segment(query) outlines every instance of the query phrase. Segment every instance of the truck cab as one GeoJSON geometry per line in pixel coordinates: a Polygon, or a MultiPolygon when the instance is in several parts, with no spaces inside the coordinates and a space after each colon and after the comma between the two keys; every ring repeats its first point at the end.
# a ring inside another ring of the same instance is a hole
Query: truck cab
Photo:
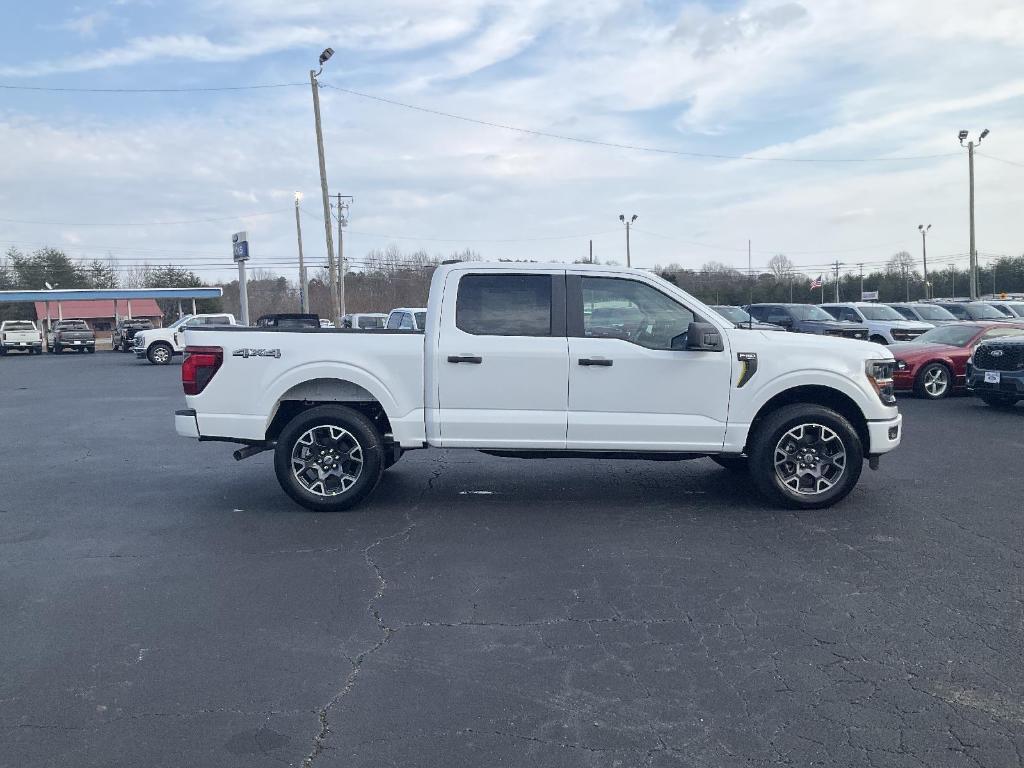
{"type": "Polygon", "coordinates": [[[824,303],[820,307],[836,319],[866,325],[869,332],[869,340],[883,345],[912,341],[935,326],[931,323],[907,320],[898,312],[888,305],[869,302],[824,303]]]}
{"type": "Polygon", "coordinates": [[[826,507],[845,497],[857,482],[865,460],[872,465],[901,442],[901,420],[892,390],[893,356],[879,345],[845,339],[740,329],[679,288],[645,271],[603,266],[463,263],[439,266],[432,279],[423,334],[413,329],[325,329],[306,331],[197,326],[186,328],[187,354],[181,370],[187,408],[175,413],[176,430],[185,437],[241,443],[237,458],[273,449],[278,480],[288,496],[307,508],[326,511],[351,508],[373,491],[383,471],[406,451],[428,447],[471,449],[502,456],[539,459],[567,456],[669,460],[709,457],[726,469],[748,472],[759,490],[773,503],[798,508],[826,507]]]}

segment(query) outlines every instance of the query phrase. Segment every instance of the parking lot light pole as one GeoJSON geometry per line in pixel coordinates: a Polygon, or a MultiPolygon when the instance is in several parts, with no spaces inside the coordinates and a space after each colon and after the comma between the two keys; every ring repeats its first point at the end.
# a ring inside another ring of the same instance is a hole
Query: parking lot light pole
{"type": "MultiPolygon", "coordinates": [[[[969,163],[969,217],[970,237],[969,296],[972,301],[978,299],[978,271],[977,254],[975,242],[975,202],[974,179],[974,150],[990,132],[985,128],[979,135],[977,141],[969,140],[967,144],[969,163]]],[[[960,145],[965,147],[964,142],[970,133],[966,130],[961,130],[958,135],[960,145]]]]}
{"type": "Polygon", "coordinates": [[[928,270],[927,267],[926,242],[926,236],[932,225],[919,225],[918,228],[921,234],[922,240],[923,275],[924,280],[925,298],[926,299],[930,298],[928,270]]]}
{"type": "Polygon", "coordinates": [[[317,78],[322,71],[324,64],[333,56],[333,49],[327,48],[320,54],[319,61],[320,69],[316,71],[310,69],[310,81],[312,90],[322,198],[328,264],[328,268],[332,313],[332,322],[340,323],[340,307],[337,278],[337,273],[335,268],[331,210],[330,205],[326,172],[317,78]]]}
{"type": "Polygon", "coordinates": [[[630,239],[630,233],[631,225],[637,220],[638,216],[634,213],[628,221],[623,214],[619,214],[619,220],[625,224],[626,238],[626,264],[627,268],[631,266],[630,239]]]}

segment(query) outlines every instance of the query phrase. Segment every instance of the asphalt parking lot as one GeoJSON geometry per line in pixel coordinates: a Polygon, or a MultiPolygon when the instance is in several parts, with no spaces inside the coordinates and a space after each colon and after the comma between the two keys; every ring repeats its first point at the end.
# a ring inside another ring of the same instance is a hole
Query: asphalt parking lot
{"type": "Polygon", "coordinates": [[[838,507],[817,513],[766,510],[747,483],[704,460],[684,463],[508,460],[467,452],[422,451],[405,455],[366,506],[351,514],[315,515],[293,505],[275,483],[270,453],[236,464],[227,445],[184,441],[173,433],[171,412],[182,405],[178,366],[159,368],[104,350],[92,355],[6,357],[0,367],[0,766],[526,766],[754,765],[1021,766],[1024,752],[1024,407],[1001,414],[965,396],[936,404],[902,398],[906,441],[838,507]]]}

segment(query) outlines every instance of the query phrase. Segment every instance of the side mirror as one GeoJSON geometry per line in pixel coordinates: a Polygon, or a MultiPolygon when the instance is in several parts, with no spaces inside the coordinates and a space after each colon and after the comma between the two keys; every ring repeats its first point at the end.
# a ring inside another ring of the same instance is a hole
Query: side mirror
{"type": "Polygon", "coordinates": [[[724,347],[720,331],[712,324],[700,322],[691,322],[687,328],[686,349],[696,351],[723,351],[724,347]]]}

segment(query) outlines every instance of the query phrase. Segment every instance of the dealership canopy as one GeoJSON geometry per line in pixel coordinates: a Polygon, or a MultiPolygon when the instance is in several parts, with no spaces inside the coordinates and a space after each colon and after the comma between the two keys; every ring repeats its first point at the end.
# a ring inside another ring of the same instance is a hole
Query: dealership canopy
{"type": "Polygon", "coordinates": [[[150,299],[205,299],[220,298],[223,294],[221,287],[203,287],[199,288],[125,288],[30,290],[0,291],[0,303],[21,302],[53,302],[83,300],[121,300],[150,299]]]}

